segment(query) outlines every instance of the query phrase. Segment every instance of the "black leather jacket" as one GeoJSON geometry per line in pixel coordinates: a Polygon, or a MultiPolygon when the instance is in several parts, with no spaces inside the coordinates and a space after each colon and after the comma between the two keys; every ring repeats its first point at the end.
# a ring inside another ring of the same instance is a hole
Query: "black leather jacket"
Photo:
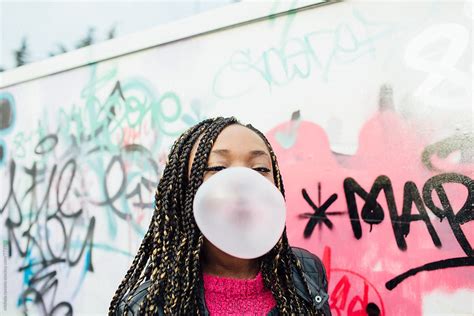
{"type": "MultiPolygon", "coordinates": [[[[293,279],[298,295],[305,300],[312,303],[318,309],[324,312],[325,315],[331,315],[328,301],[329,297],[327,293],[328,286],[325,269],[320,259],[316,256],[304,249],[293,247],[292,249],[296,257],[300,261],[311,293],[308,293],[300,276],[294,268],[293,273],[293,279]]],[[[145,281],[136,291],[127,307],[126,308],[123,298],[120,302],[115,315],[138,315],[138,311],[140,303],[146,295],[150,281],[145,281]]],[[[201,314],[210,315],[205,304],[203,285],[201,286],[200,293],[200,304],[201,314]]],[[[267,314],[269,316],[280,315],[276,307],[267,314]]],[[[164,315],[162,309],[158,308],[157,315],[164,315]]]]}

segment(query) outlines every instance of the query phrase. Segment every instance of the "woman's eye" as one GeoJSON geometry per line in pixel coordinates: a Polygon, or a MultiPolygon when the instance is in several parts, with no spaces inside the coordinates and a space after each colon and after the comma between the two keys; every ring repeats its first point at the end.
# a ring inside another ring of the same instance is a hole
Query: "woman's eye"
{"type": "Polygon", "coordinates": [[[217,172],[222,170],[226,168],[227,167],[221,166],[209,166],[204,170],[207,171],[212,171],[217,172]]]}
{"type": "Polygon", "coordinates": [[[258,168],[254,168],[252,169],[258,172],[265,173],[269,173],[270,171],[271,170],[265,167],[256,167],[258,168]]]}

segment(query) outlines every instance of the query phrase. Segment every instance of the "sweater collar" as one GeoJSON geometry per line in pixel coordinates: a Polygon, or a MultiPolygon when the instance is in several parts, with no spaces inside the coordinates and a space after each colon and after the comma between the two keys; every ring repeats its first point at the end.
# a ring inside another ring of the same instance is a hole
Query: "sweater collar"
{"type": "Polygon", "coordinates": [[[264,285],[263,278],[260,271],[255,278],[249,279],[239,279],[226,277],[222,277],[209,274],[203,272],[203,280],[204,290],[207,292],[221,293],[226,295],[239,296],[257,295],[262,293],[267,290],[264,285]]]}

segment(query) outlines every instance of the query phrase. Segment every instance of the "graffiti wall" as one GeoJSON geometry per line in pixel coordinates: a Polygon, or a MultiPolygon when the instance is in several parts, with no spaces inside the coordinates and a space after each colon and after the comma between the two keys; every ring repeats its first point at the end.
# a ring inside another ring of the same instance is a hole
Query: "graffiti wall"
{"type": "Polygon", "coordinates": [[[286,190],[289,243],[307,248],[322,258],[329,276],[330,304],[333,315],[472,315],[474,295],[474,208],[474,145],[472,99],[472,10],[470,2],[353,2],[349,1],[297,11],[257,22],[175,42],[0,89],[0,235],[2,239],[2,314],[75,315],[105,314],[114,291],[124,275],[147,228],[152,212],[153,196],[173,140],[188,127],[205,118],[218,115],[235,116],[262,129],[274,145],[280,163],[286,190]]]}

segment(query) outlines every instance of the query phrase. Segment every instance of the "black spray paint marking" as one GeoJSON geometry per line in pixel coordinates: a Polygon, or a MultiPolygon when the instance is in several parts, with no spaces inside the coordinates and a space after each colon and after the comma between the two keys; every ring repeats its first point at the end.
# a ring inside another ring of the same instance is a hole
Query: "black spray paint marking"
{"type": "Polygon", "coordinates": [[[319,206],[316,205],[307,193],[306,189],[302,189],[302,195],[306,202],[310,205],[313,210],[313,213],[306,213],[300,214],[299,218],[310,218],[304,230],[304,235],[305,239],[310,238],[316,225],[321,229],[324,223],[331,231],[333,227],[333,224],[327,215],[332,215],[336,216],[343,215],[345,212],[327,212],[327,209],[335,202],[337,198],[337,194],[333,194],[321,205],[321,183],[318,183],[318,202],[319,206]]]}

